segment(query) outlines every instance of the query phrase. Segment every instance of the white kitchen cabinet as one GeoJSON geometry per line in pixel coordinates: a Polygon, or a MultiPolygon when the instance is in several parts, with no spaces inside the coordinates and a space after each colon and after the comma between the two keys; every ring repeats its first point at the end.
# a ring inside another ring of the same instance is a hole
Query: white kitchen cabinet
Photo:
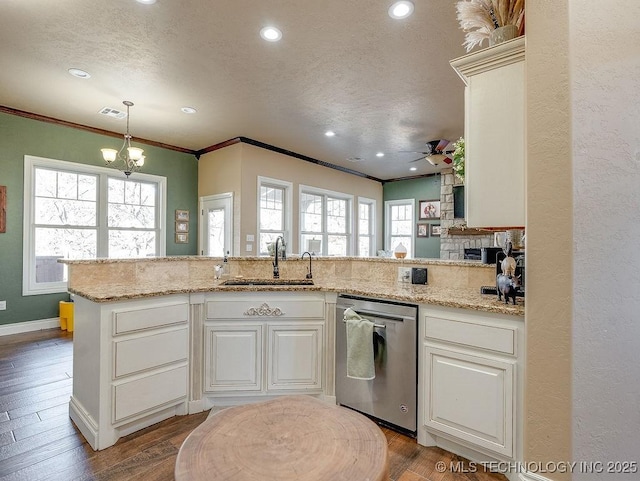
{"type": "Polygon", "coordinates": [[[525,167],[526,161],[525,138],[525,36],[451,60],[451,65],[465,82],[465,216],[468,227],[524,227],[526,223],[525,211],[526,189],[525,167]]]}
{"type": "Polygon", "coordinates": [[[475,461],[514,460],[522,459],[522,418],[523,362],[522,356],[524,329],[521,317],[426,305],[420,308],[420,336],[421,340],[419,392],[420,418],[417,441],[425,445],[436,445],[475,461]]]}
{"type": "Polygon", "coordinates": [[[262,391],[262,347],[263,343],[262,332],[263,326],[259,324],[246,324],[240,321],[234,323],[218,322],[205,326],[205,375],[206,381],[204,390],[212,392],[237,391],[262,391]]]}
{"type": "Polygon", "coordinates": [[[268,364],[267,391],[282,390],[318,390],[322,388],[322,369],[323,323],[290,324],[286,325],[268,323],[268,337],[267,360],[268,364]]]}
{"type": "Polygon", "coordinates": [[[235,292],[209,294],[205,301],[204,344],[204,396],[207,400],[205,406],[216,404],[235,404],[234,398],[243,399],[293,393],[321,394],[323,389],[324,362],[325,308],[324,294],[314,293],[235,292]]]}
{"type": "Polygon", "coordinates": [[[95,303],[79,296],[75,297],[74,364],[74,382],[69,411],[71,417],[94,450],[110,447],[121,437],[175,415],[187,413],[187,404],[189,376],[189,295],[173,295],[159,298],[102,303],[95,303]]]}

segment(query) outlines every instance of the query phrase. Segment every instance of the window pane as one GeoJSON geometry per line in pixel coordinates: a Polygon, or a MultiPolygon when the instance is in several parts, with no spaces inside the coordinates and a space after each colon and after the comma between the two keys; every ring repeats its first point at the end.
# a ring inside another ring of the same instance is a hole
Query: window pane
{"type": "Polygon", "coordinates": [[[315,255],[322,255],[322,243],[321,236],[313,235],[301,235],[302,242],[301,251],[307,251],[315,255]]]}
{"type": "Polygon", "coordinates": [[[140,190],[141,202],[140,200],[141,205],[150,206],[156,206],[156,184],[140,183],[140,190]]]}
{"type": "Polygon", "coordinates": [[[56,197],[57,189],[57,172],[51,170],[36,168],[35,171],[35,196],[42,197],[56,197]]]}
{"type": "Polygon", "coordinates": [[[58,182],[57,197],[64,199],[77,199],[78,186],[77,185],[78,179],[78,175],[73,173],[58,172],[58,182]]]}
{"type": "Polygon", "coordinates": [[[346,256],[347,252],[347,236],[329,235],[328,237],[327,254],[330,256],[346,256]]]}
{"type": "Polygon", "coordinates": [[[97,179],[95,176],[87,175],[78,175],[78,200],[96,201],[97,197],[97,179]]]}
{"type": "Polygon", "coordinates": [[[300,202],[302,215],[301,226],[301,230],[307,232],[322,232],[322,196],[317,195],[302,193],[300,202]]]}
{"type": "Polygon", "coordinates": [[[124,258],[137,257],[154,256],[156,252],[156,234],[152,231],[138,231],[116,230],[109,230],[108,249],[109,257],[116,258],[124,258]]]}
{"type": "Polygon", "coordinates": [[[34,219],[36,224],[62,225],[83,226],[96,226],[96,203],[84,201],[56,199],[50,198],[40,198],[36,197],[34,205],[35,211],[34,219]]]}
{"type": "Polygon", "coordinates": [[[407,257],[412,257],[412,237],[406,237],[399,236],[391,238],[391,249],[393,252],[401,241],[403,245],[407,250],[407,257]]]}
{"type": "Polygon", "coordinates": [[[360,237],[359,238],[359,248],[358,253],[360,257],[369,257],[370,255],[370,237],[366,236],[362,236],[360,237]]]}
{"type": "Polygon", "coordinates": [[[108,226],[120,228],[135,228],[152,229],[156,227],[155,191],[154,185],[150,190],[148,184],[132,181],[125,181],[109,178],[109,187],[108,226]],[[143,184],[145,198],[142,200],[143,184]]]}
{"type": "Polygon", "coordinates": [[[370,215],[371,205],[369,204],[359,203],[359,234],[364,235],[370,235],[370,215]]]}
{"type": "Polygon", "coordinates": [[[268,243],[275,243],[276,239],[280,236],[284,236],[284,232],[279,232],[269,233],[261,232],[259,240],[259,255],[271,255],[268,250],[268,243]]]}
{"type": "Polygon", "coordinates": [[[209,237],[208,242],[208,256],[213,256],[220,257],[224,256],[224,237],[225,211],[223,207],[219,209],[213,209],[208,212],[209,237]]]}
{"type": "Polygon", "coordinates": [[[347,233],[347,222],[346,215],[347,201],[342,199],[337,199],[327,198],[327,231],[331,233],[347,233]]]}
{"type": "Polygon", "coordinates": [[[285,189],[267,186],[261,186],[260,191],[260,229],[269,230],[284,230],[284,190],[285,189]]]}
{"type": "Polygon", "coordinates": [[[67,280],[62,264],[57,263],[57,258],[72,258],[76,259],[95,258],[97,251],[97,229],[35,228],[35,237],[36,282],[58,282],[67,280]]]}

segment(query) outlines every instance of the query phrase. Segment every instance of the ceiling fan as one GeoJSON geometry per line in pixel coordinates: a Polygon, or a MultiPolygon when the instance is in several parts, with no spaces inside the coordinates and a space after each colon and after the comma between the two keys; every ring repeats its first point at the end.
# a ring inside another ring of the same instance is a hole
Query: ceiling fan
{"type": "Polygon", "coordinates": [[[424,151],[403,151],[413,153],[422,154],[420,157],[409,162],[410,163],[416,162],[420,160],[425,160],[434,166],[437,166],[443,163],[450,164],[452,163],[454,149],[452,144],[449,140],[443,139],[425,142],[426,150],[424,151]]]}

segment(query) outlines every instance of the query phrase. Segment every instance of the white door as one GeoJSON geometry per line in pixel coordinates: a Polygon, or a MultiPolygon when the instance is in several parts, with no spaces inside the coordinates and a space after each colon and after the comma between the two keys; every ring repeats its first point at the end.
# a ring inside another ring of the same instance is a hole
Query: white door
{"type": "Polygon", "coordinates": [[[222,257],[227,253],[232,254],[233,200],[233,193],[227,193],[203,197],[200,198],[200,211],[201,215],[200,230],[200,254],[205,256],[222,257]]]}

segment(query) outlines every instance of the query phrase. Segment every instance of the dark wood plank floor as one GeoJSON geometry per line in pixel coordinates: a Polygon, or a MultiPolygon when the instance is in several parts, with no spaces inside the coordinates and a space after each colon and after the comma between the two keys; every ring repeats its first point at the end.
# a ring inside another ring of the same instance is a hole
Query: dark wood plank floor
{"type": "MultiPolygon", "coordinates": [[[[134,480],[139,481],[171,481],[178,450],[188,434],[204,420],[208,413],[174,417],[121,439],[116,445],[98,452],[93,451],[68,417],[68,406],[72,381],[72,335],[64,331],[55,329],[0,337],[0,481],[134,480]]],[[[437,462],[442,461],[447,466],[465,463],[463,459],[438,448],[426,448],[419,445],[412,439],[387,429],[382,428],[389,441],[390,481],[490,481],[505,480],[504,476],[483,472],[467,473],[439,472],[437,462]]]]}

